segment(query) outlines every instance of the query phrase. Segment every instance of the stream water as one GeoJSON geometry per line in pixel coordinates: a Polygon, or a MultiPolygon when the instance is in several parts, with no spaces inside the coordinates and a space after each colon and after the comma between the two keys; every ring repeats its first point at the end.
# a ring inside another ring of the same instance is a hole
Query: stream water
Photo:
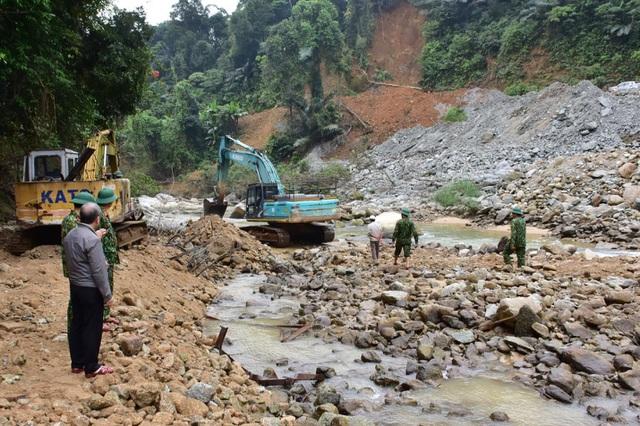
{"type": "MultiPolygon", "coordinates": [[[[492,229],[487,229],[467,225],[463,221],[450,223],[416,223],[420,235],[419,240],[423,244],[436,243],[446,247],[452,247],[459,244],[471,246],[476,250],[484,244],[496,245],[502,236],[509,236],[509,228],[505,226],[492,229]]],[[[537,249],[543,245],[559,241],[565,244],[571,244],[577,247],[579,252],[586,252],[595,257],[624,256],[640,256],[640,252],[621,250],[604,245],[595,245],[567,239],[560,240],[541,230],[534,229],[533,232],[527,232],[527,248],[537,249]]],[[[367,238],[367,226],[351,226],[336,227],[336,238],[365,242],[367,238]]]]}
{"type": "MultiPolygon", "coordinates": [[[[246,368],[259,375],[266,368],[274,368],[279,377],[294,376],[298,373],[312,373],[321,366],[334,368],[336,376],[326,380],[347,400],[355,400],[360,408],[356,413],[382,425],[454,424],[461,425],[492,424],[488,416],[495,411],[507,412],[513,425],[585,425],[598,423],[587,415],[584,408],[575,404],[565,405],[540,397],[537,391],[510,380],[504,368],[488,366],[487,370],[458,372],[461,377],[445,380],[437,387],[398,393],[391,389],[377,386],[369,378],[374,370],[374,364],[363,363],[359,360],[363,351],[352,346],[339,343],[327,343],[309,333],[290,342],[281,343],[279,324],[286,324],[292,314],[304,300],[289,298],[274,299],[257,291],[266,278],[254,275],[240,275],[223,287],[215,303],[210,306],[209,314],[218,320],[206,320],[205,333],[216,336],[221,326],[229,327],[224,349],[246,368]],[[402,401],[385,404],[385,400],[402,401]]],[[[403,374],[408,358],[386,356],[380,353],[383,367],[390,369],[399,377],[410,379],[403,374]]]]}

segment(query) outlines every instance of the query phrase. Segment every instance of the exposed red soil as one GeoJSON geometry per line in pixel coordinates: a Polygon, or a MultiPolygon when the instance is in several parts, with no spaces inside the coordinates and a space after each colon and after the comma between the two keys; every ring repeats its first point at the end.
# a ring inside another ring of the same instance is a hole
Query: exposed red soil
{"type": "Polygon", "coordinates": [[[425,42],[422,34],[422,30],[426,21],[425,17],[417,8],[406,1],[402,1],[389,11],[383,13],[378,17],[370,51],[370,61],[371,65],[369,73],[372,77],[377,67],[389,72],[393,78],[391,82],[408,85],[417,85],[421,78],[420,56],[425,42]]]}
{"type": "Polygon", "coordinates": [[[426,92],[408,88],[386,87],[375,87],[363,93],[354,96],[342,97],[339,100],[372,127],[368,134],[357,124],[356,120],[352,120],[348,113],[344,114],[345,118],[350,121],[353,127],[347,136],[347,141],[332,155],[337,158],[346,159],[367,145],[373,145],[382,143],[400,129],[413,127],[417,125],[430,126],[438,122],[442,111],[446,110],[447,105],[461,105],[465,89],[447,92],[426,92]],[[439,111],[438,105],[443,106],[439,111]]]}
{"type": "Polygon", "coordinates": [[[239,121],[240,133],[239,139],[252,146],[259,149],[265,149],[267,145],[270,136],[277,130],[280,123],[284,124],[285,119],[288,112],[287,108],[282,107],[278,107],[241,117],[239,121]]]}

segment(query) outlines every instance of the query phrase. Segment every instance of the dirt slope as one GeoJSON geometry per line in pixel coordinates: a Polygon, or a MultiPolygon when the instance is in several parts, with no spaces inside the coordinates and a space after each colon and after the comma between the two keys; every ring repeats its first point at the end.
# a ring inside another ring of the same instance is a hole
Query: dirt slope
{"type": "MultiPolygon", "coordinates": [[[[357,124],[356,120],[352,120],[352,131],[348,133],[346,142],[332,156],[345,159],[368,145],[380,144],[400,129],[409,128],[419,125],[430,126],[436,123],[449,106],[461,104],[465,90],[460,90],[449,92],[426,92],[408,88],[386,87],[375,87],[365,92],[354,96],[340,98],[340,102],[354,112],[372,128],[369,134],[357,124]]],[[[345,118],[351,119],[349,114],[345,112],[345,118]]]]}
{"type": "Polygon", "coordinates": [[[280,126],[284,125],[285,117],[288,111],[286,107],[277,107],[257,113],[248,115],[239,119],[240,133],[240,140],[258,149],[265,149],[267,145],[269,138],[280,126]]]}
{"type": "Polygon", "coordinates": [[[121,252],[122,264],[115,272],[115,301],[114,314],[121,322],[116,332],[103,334],[102,359],[117,370],[115,374],[90,380],[70,372],[65,327],[69,284],[61,272],[59,247],[40,246],[21,258],[0,252],[0,420],[8,418],[10,424],[33,421],[37,424],[60,422],[67,424],[89,424],[89,416],[97,424],[138,424],[145,420],[160,424],[189,424],[188,419],[197,414],[217,424],[259,423],[266,412],[269,395],[248,379],[239,366],[229,364],[226,359],[209,350],[214,341],[203,336],[199,325],[208,303],[218,293],[213,283],[187,272],[185,267],[171,260],[179,251],[154,242],[145,248],[121,252]],[[216,408],[184,396],[186,390],[193,382],[197,381],[216,384],[217,392],[225,392],[232,397],[216,408]],[[124,356],[119,339],[126,337],[144,343],[138,355],[124,356]],[[137,397],[144,394],[151,397],[148,405],[137,397]],[[153,403],[154,394],[161,398],[153,403]]]}
{"type": "Polygon", "coordinates": [[[383,69],[391,73],[393,83],[409,85],[417,85],[421,78],[420,56],[424,45],[424,39],[422,35],[422,30],[426,20],[417,8],[406,1],[401,1],[391,10],[381,14],[377,20],[370,53],[371,68],[369,73],[371,77],[377,68],[383,69]]]}

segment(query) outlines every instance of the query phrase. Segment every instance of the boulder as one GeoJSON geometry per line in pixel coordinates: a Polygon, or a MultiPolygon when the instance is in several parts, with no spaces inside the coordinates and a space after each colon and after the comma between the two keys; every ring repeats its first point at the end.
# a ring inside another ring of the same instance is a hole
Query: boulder
{"type": "Polygon", "coordinates": [[[187,397],[181,394],[173,392],[171,395],[171,399],[173,402],[178,413],[184,416],[190,417],[195,416],[205,417],[209,410],[208,406],[206,404],[199,400],[187,397]]]}
{"type": "Polygon", "coordinates": [[[325,404],[332,404],[336,406],[339,406],[341,400],[341,396],[337,393],[336,389],[332,386],[324,384],[318,388],[317,393],[316,399],[313,403],[317,406],[325,404]]]}
{"type": "Polygon", "coordinates": [[[608,204],[613,206],[614,205],[619,205],[623,203],[624,202],[624,198],[618,195],[614,194],[610,195],[608,195],[606,199],[608,204]]]}
{"type": "Polygon", "coordinates": [[[377,222],[381,225],[383,232],[385,238],[391,238],[396,224],[401,218],[401,214],[397,212],[385,212],[375,217],[375,222],[377,222]]]}
{"type": "Polygon", "coordinates": [[[520,338],[512,336],[506,336],[503,340],[509,347],[519,352],[524,353],[529,353],[534,352],[534,348],[528,343],[524,340],[520,338]]]}
{"type": "Polygon", "coordinates": [[[432,345],[420,344],[417,348],[417,356],[418,360],[425,360],[427,361],[432,359],[433,357],[433,349],[434,349],[432,345]]]}
{"type": "Polygon", "coordinates": [[[149,406],[156,406],[159,401],[162,387],[160,383],[154,382],[143,382],[132,386],[130,393],[131,397],[137,407],[142,408],[149,406]]]}
{"type": "Polygon", "coordinates": [[[626,204],[632,208],[636,208],[636,200],[640,198],[640,185],[630,185],[625,187],[623,194],[623,198],[626,204]]]}
{"type": "Polygon", "coordinates": [[[325,412],[318,420],[318,426],[373,426],[376,424],[374,422],[363,417],[359,416],[348,416],[325,412]]]}
{"type": "Polygon", "coordinates": [[[383,303],[390,305],[395,305],[403,303],[406,303],[409,297],[408,293],[404,291],[397,291],[392,290],[388,291],[384,291],[381,296],[383,303]]]}
{"type": "Polygon", "coordinates": [[[210,401],[215,393],[216,388],[211,385],[206,383],[199,382],[194,384],[188,389],[187,393],[187,397],[199,400],[206,404],[210,401]]]}
{"type": "Polygon", "coordinates": [[[637,164],[632,162],[627,162],[618,168],[618,172],[620,176],[626,179],[628,179],[634,174],[637,169],[637,164]]]}
{"type": "Polygon", "coordinates": [[[463,344],[467,344],[471,343],[475,341],[475,336],[473,330],[466,329],[464,330],[445,329],[445,333],[451,337],[457,342],[463,344]]]}
{"type": "Polygon", "coordinates": [[[636,391],[640,391],[640,370],[635,369],[625,372],[619,374],[619,380],[621,385],[631,390],[636,391]]]}
{"type": "Polygon", "coordinates": [[[143,344],[141,336],[133,335],[118,335],[117,342],[122,352],[127,356],[132,356],[138,354],[142,350],[143,344]]]}
{"type": "Polygon", "coordinates": [[[550,385],[545,387],[543,391],[544,395],[557,400],[557,401],[568,404],[572,403],[572,396],[567,393],[558,387],[554,385],[550,385]]]}
{"type": "Polygon", "coordinates": [[[361,361],[371,363],[378,363],[382,362],[380,357],[376,352],[372,351],[367,351],[361,354],[361,361]]]}
{"type": "Polygon", "coordinates": [[[527,305],[534,314],[538,314],[542,309],[542,305],[538,297],[533,296],[525,297],[504,298],[501,300],[493,320],[503,320],[512,317],[514,319],[505,322],[511,326],[515,325],[515,318],[518,314],[523,306],[527,305]]]}
{"type": "Polygon", "coordinates": [[[626,304],[632,302],[633,298],[633,292],[626,290],[622,290],[618,291],[610,291],[606,293],[605,297],[605,301],[608,305],[615,304],[626,304]]]}
{"type": "Polygon", "coordinates": [[[575,384],[572,372],[562,367],[551,368],[548,378],[549,384],[556,385],[568,394],[572,394],[575,384]]]}
{"type": "Polygon", "coordinates": [[[591,374],[597,374],[604,375],[611,374],[615,371],[612,363],[602,356],[594,352],[578,347],[570,347],[561,352],[561,356],[564,361],[571,365],[574,369],[591,374]]]}
{"type": "Polygon", "coordinates": [[[503,208],[497,212],[494,222],[497,225],[503,224],[511,214],[511,209],[509,208],[503,208]]]}
{"type": "Polygon", "coordinates": [[[242,202],[235,205],[230,215],[230,218],[235,219],[242,219],[245,217],[246,211],[246,205],[242,202]]]}
{"type": "Polygon", "coordinates": [[[525,304],[520,309],[515,319],[514,330],[514,334],[519,337],[526,336],[533,336],[534,332],[533,325],[541,322],[541,320],[537,314],[532,310],[530,306],[525,304]]]}
{"type": "Polygon", "coordinates": [[[490,418],[492,421],[497,422],[505,422],[509,421],[509,417],[506,412],[500,411],[496,411],[492,413],[491,412],[490,418]]]}

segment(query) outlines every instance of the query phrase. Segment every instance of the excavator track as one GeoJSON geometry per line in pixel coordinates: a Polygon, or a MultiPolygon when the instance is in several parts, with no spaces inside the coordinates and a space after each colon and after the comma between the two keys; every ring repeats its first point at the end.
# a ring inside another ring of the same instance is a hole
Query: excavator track
{"type": "Polygon", "coordinates": [[[289,246],[291,242],[290,234],[284,229],[272,226],[250,226],[240,228],[249,233],[260,241],[275,247],[280,247],[280,248],[289,246]]]}
{"type": "Polygon", "coordinates": [[[118,242],[118,248],[129,248],[133,245],[145,239],[148,233],[146,222],[141,220],[136,221],[127,221],[120,223],[114,224],[118,242]]]}

